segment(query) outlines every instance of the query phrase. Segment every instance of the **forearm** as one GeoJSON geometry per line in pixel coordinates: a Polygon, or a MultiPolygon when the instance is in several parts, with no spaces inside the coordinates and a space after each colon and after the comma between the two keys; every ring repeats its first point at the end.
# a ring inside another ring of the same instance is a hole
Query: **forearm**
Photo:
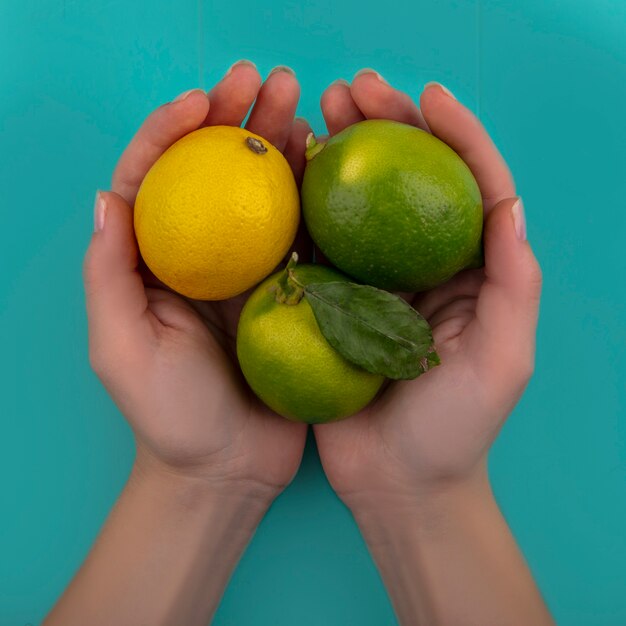
{"type": "Polygon", "coordinates": [[[355,516],[381,573],[401,625],[505,626],[552,625],[552,620],[520,551],[498,507],[485,476],[461,486],[451,487],[420,497],[417,502],[374,509],[367,507],[355,510],[355,516]]]}
{"type": "Polygon", "coordinates": [[[125,488],[109,517],[92,551],[61,599],[45,621],[45,626],[97,626],[149,624],[153,626],[206,626],[214,613],[233,569],[249,541],[270,501],[257,493],[226,492],[200,479],[191,480],[170,474],[146,472],[135,467],[125,488]]]}

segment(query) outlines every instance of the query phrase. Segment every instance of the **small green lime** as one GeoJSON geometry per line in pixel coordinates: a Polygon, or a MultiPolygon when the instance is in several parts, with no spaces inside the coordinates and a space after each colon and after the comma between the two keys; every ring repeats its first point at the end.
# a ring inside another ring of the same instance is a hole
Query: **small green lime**
{"type": "MultiPolygon", "coordinates": [[[[251,294],[242,311],[237,332],[237,353],[241,369],[250,387],[263,402],[277,413],[291,420],[312,423],[321,423],[342,419],[359,411],[372,400],[383,383],[384,377],[369,373],[349,362],[331,347],[322,334],[309,304],[304,296],[296,305],[276,302],[276,293],[283,271],[269,277],[251,294]]],[[[345,276],[330,268],[318,265],[298,265],[292,270],[296,280],[302,284],[349,280],[345,276]]]]}
{"type": "Polygon", "coordinates": [[[301,192],[303,214],[310,234],[325,256],[341,270],[363,282],[388,290],[421,291],[442,283],[480,257],[483,214],[481,196],[477,183],[467,165],[449,146],[429,133],[409,125],[387,120],[367,120],[350,126],[328,140],[317,154],[318,145],[310,149],[301,192]]]}

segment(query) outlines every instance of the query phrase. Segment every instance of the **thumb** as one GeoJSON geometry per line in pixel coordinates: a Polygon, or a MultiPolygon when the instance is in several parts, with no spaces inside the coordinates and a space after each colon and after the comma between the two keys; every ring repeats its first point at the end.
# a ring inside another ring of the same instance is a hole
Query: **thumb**
{"type": "Polygon", "coordinates": [[[485,281],[479,294],[476,311],[478,333],[477,342],[488,363],[504,366],[507,362],[528,377],[534,365],[534,346],[542,279],[540,267],[526,238],[526,227],[524,210],[521,198],[510,198],[501,201],[494,206],[487,216],[484,231],[485,263],[485,281]]]}
{"type": "Polygon", "coordinates": [[[96,195],[94,211],[94,232],[84,260],[83,272],[90,337],[94,339],[105,337],[112,338],[112,333],[117,335],[126,330],[130,331],[145,313],[148,303],[142,279],[137,270],[139,255],[134,233],[132,209],[121,196],[115,193],[99,191],[96,195]]]}

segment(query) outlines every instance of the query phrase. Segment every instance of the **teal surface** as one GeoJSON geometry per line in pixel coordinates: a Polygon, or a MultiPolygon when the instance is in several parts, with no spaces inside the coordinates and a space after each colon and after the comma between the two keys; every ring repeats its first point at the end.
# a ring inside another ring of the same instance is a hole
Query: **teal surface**
{"type": "MultiPolygon", "coordinates": [[[[395,85],[417,97],[425,81],[440,80],[480,116],[511,165],[526,206],[530,238],[542,264],[545,278],[536,375],[493,449],[491,468],[498,498],[558,623],[570,626],[623,626],[626,622],[626,184],[626,4],[621,0],[524,1],[392,0],[372,10],[358,0],[219,3],[207,0],[91,0],[6,0],[0,3],[0,369],[1,427],[0,626],[37,625],[83,559],[128,473],[134,449],[129,429],[89,368],[80,263],[92,229],[92,205],[95,188],[106,188],[116,159],[147,112],[187,88],[212,85],[237,58],[251,58],[265,74],[275,63],[292,65],[304,86],[299,112],[322,132],[319,93],[335,77],[349,78],[360,67],[373,66],[395,85]]],[[[396,623],[386,593],[353,521],[325,482],[311,441],[298,478],[270,510],[233,577],[215,620],[215,625],[384,626],[396,623]]]]}

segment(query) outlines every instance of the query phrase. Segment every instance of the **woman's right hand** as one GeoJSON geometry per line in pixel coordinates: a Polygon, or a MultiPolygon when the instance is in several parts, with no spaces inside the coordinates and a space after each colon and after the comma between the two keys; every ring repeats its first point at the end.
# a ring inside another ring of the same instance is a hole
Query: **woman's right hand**
{"type": "Polygon", "coordinates": [[[430,291],[411,295],[415,307],[430,323],[442,364],[415,380],[393,382],[376,402],[369,406],[362,414],[339,423],[314,427],[324,468],[337,493],[351,506],[374,501],[413,498],[418,491],[430,491],[484,472],[486,453],[505,419],[518,400],[533,370],[536,327],[542,275],[527,239],[523,209],[508,168],[477,118],[438,84],[427,86],[421,97],[421,110],[404,94],[385,83],[373,72],[357,75],[351,86],[335,84],[322,96],[322,109],[331,135],[337,133],[349,123],[368,118],[386,118],[418,126],[450,145],[471,168],[482,193],[485,216],[484,236],[485,268],[463,271],[448,282],[430,291]]]}
{"type": "Polygon", "coordinates": [[[376,561],[402,624],[546,625],[553,623],[493,496],[487,474],[487,453],[504,421],[522,394],[533,369],[537,318],[542,276],[527,239],[523,208],[507,166],[477,118],[440,85],[427,86],[421,96],[421,109],[371,71],[358,74],[351,85],[336,83],[322,96],[322,109],[331,136],[348,125],[367,118],[386,118],[422,127],[452,147],[470,167],[481,189],[485,214],[485,269],[465,270],[440,287],[411,297],[415,307],[429,320],[442,364],[415,380],[394,382],[362,413],[341,422],[314,426],[321,461],[330,483],[354,515],[376,561]]]}

